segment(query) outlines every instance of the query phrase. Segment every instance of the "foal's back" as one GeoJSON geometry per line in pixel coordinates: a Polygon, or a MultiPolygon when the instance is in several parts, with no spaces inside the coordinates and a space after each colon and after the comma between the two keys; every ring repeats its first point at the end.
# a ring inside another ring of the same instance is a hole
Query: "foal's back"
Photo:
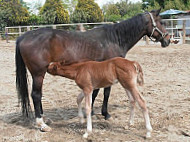
{"type": "Polygon", "coordinates": [[[94,61],[90,61],[82,63],[79,64],[79,69],[77,73],[77,76],[75,80],[78,85],[82,84],[84,82],[90,82],[93,88],[94,89],[111,86],[112,85],[116,83],[118,82],[116,81],[123,79],[121,78],[125,78],[125,81],[128,77],[128,80],[132,78],[133,77],[131,77],[134,72],[135,68],[134,67],[134,62],[120,57],[116,57],[105,61],[99,62],[94,61]]]}

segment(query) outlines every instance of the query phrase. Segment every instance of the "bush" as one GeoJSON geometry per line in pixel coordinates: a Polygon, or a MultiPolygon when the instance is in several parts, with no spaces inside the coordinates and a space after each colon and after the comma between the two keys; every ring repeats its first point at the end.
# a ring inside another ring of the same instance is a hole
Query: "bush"
{"type": "Polygon", "coordinates": [[[103,14],[100,8],[97,3],[94,2],[94,0],[79,0],[74,12],[72,16],[72,21],[75,23],[81,23],[86,22],[84,23],[88,22],[86,23],[102,22],[103,20],[103,14]]]}

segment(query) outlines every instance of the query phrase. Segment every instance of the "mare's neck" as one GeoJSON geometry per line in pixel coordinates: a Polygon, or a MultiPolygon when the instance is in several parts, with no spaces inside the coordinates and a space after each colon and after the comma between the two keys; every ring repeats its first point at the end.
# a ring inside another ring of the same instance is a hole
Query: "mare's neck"
{"type": "Polygon", "coordinates": [[[126,52],[130,50],[144,35],[146,35],[147,24],[148,22],[144,14],[140,14],[130,19],[124,21],[120,23],[113,25],[113,31],[116,36],[117,45],[118,43],[119,45],[119,46],[123,48],[124,52],[126,52]]]}

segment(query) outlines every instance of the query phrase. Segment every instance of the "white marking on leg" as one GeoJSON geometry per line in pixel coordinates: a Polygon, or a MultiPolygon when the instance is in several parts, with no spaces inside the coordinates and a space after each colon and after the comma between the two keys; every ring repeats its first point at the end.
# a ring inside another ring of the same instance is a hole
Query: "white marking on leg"
{"type": "Polygon", "coordinates": [[[130,113],[129,122],[129,126],[133,126],[134,125],[134,121],[135,107],[135,101],[131,93],[129,93],[131,92],[126,89],[126,92],[128,96],[130,103],[130,113]]]}
{"type": "Polygon", "coordinates": [[[91,134],[92,130],[92,125],[91,110],[92,97],[92,93],[88,94],[86,94],[85,99],[86,110],[87,120],[87,130],[83,136],[85,138],[87,138],[90,132],[91,134]]]}
{"type": "Polygon", "coordinates": [[[83,124],[84,122],[84,115],[82,111],[82,104],[81,104],[84,97],[84,93],[82,92],[78,95],[77,99],[78,109],[78,114],[80,123],[83,124]]]}
{"type": "Polygon", "coordinates": [[[147,128],[146,138],[150,138],[151,137],[152,127],[151,125],[149,116],[148,111],[143,111],[144,116],[145,120],[146,130],[147,128]]]}
{"type": "Polygon", "coordinates": [[[48,132],[52,130],[48,125],[44,123],[43,118],[36,118],[36,123],[39,128],[40,126],[40,130],[46,132],[48,132]]]}

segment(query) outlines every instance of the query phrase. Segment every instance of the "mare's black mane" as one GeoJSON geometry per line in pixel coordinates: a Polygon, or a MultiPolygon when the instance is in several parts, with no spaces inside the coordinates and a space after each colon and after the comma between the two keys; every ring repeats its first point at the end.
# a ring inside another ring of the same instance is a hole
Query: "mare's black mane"
{"type": "Polygon", "coordinates": [[[130,48],[136,43],[131,43],[136,41],[138,41],[143,30],[145,30],[147,25],[148,21],[146,18],[144,13],[142,14],[138,14],[138,15],[131,18],[123,21],[119,23],[113,24],[106,24],[102,26],[100,26],[91,30],[87,31],[87,35],[91,38],[95,37],[94,38],[99,40],[99,41],[103,40],[102,43],[105,43],[106,46],[109,43],[113,43],[117,45],[121,48],[130,48]]]}

